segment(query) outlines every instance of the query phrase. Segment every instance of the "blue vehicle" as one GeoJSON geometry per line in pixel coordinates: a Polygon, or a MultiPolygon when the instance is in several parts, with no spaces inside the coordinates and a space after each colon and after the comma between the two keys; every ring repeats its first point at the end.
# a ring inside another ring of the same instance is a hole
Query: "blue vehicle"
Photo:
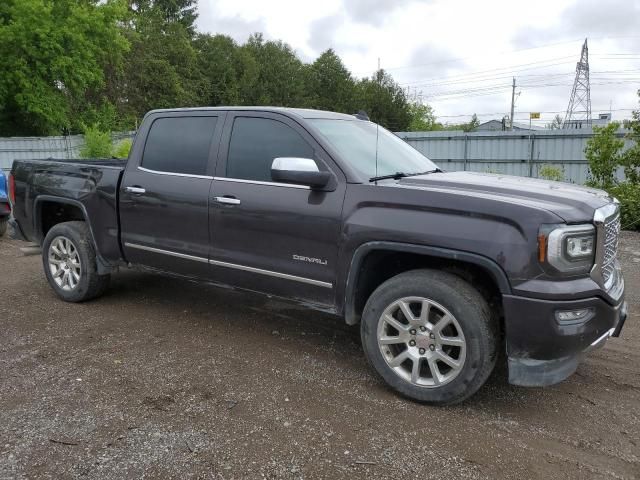
{"type": "Polygon", "coordinates": [[[8,196],[8,189],[7,178],[4,172],[0,169],[0,237],[4,235],[7,229],[7,225],[11,212],[11,207],[8,196]]]}

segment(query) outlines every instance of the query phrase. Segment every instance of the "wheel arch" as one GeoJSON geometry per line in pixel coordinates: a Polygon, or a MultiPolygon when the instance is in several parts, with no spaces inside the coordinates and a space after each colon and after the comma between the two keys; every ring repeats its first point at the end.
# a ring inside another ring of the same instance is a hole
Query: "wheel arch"
{"type": "Polygon", "coordinates": [[[58,224],[70,221],[83,221],[87,225],[96,256],[96,261],[99,275],[106,274],[112,272],[112,266],[102,258],[98,250],[96,241],[92,226],[85,206],[78,200],[48,195],[40,195],[34,199],[33,210],[33,231],[37,241],[41,246],[49,230],[54,226],[58,224]],[[58,219],[52,220],[46,216],[52,208],[56,208],[61,209],[65,213],[58,219]]]}
{"type": "Polygon", "coordinates": [[[500,296],[511,293],[511,287],[505,272],[497,263],[486,257],[472,253],[444,248],[393,242],[376,241],[366,243],[357,248],[352,257],[346,281],[344,304],[344,317],[347,324],[352,325],[359,323],[366,301],[377,286],[395,275],[418,268],[434,268],[449,271],[463,278],[467,276],[474,278],[480,277],[488,282],[485,296],[500,296]]]}

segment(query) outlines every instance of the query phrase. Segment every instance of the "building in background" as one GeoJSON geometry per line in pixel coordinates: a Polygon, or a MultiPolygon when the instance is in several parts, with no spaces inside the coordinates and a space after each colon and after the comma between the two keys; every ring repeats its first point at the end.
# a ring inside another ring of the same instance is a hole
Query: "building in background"
{"type": "Polygon", "coordinates": [[[598,118],[591,119],[590,124],[584,119],[569,120],[565,123],[563,128],[568,129],[577,129],[590,128],[593,126],[598,126],[600,127],[605,126],[611,122],[612,118],[612,113],[602,113],[598,115],[598,118]]]}
{"type": "MultiPolygon", "coordinates": [[[[472,131],[503,131],[508,130],[508,120],[495,120],[490,120],[481,124],[472,131]]],[[[527,124],[514,122],[513,127],[513,131],[526,131],[541,130],[544,128],[537,126],[531,126],[527,124]]]]}

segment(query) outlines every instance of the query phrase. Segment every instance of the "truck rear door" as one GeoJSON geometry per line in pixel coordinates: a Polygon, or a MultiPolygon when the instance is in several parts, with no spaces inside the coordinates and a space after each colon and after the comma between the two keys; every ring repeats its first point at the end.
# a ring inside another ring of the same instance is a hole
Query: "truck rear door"
{"type": "Polygon", "coordinates": [[[121,241],[127,261],[165,271],[189,275],[208,276],[209,230],[209,196],[224,117],[224,112],[209,111],[191,112],[158,112],[146,121],[137,138],[121,184],[120,200],[121,241]]]}

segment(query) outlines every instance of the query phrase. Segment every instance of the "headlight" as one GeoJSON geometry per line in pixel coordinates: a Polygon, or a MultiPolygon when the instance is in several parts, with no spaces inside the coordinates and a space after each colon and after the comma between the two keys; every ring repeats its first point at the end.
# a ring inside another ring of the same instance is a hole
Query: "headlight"
{"type": "Polygon", "coordinates": [[[585,273],[590,270],[594,262],[594,256],[596,241],[595,237],[596,233],[593,225],[571,225],[557,227],[545,234],[541,232],[539,240],[542,240],[546,249],[546,255],[539,251],[540,260],[546,259],[549,264],[559,271],[565,273],[585,273]]]}

